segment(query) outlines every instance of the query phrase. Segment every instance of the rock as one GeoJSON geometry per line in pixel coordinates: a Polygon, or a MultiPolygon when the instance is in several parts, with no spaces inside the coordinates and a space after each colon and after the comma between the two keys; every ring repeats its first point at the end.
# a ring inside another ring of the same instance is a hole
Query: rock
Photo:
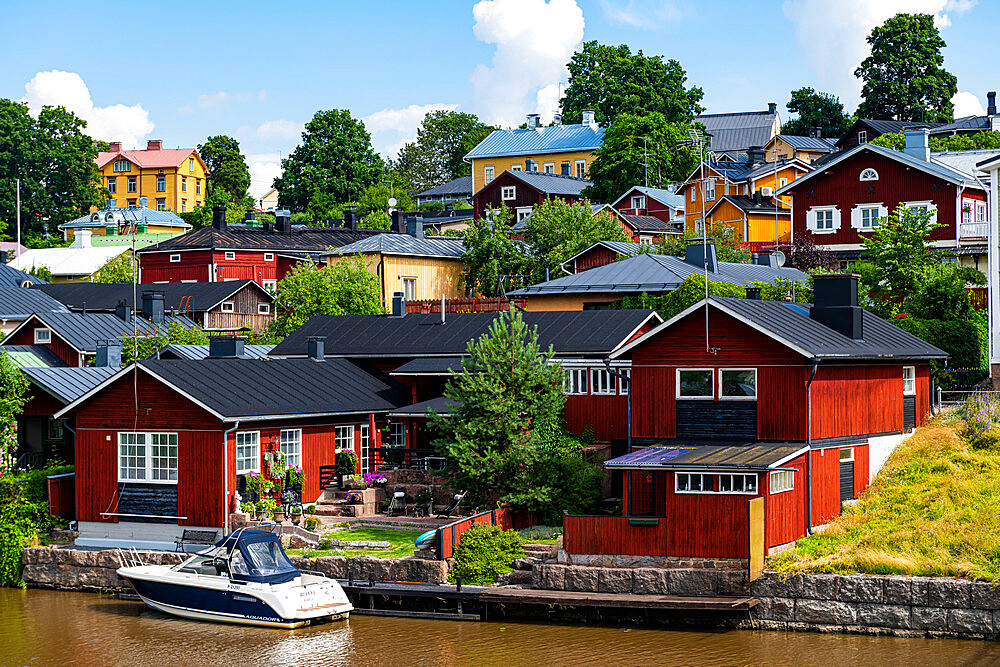
{"type": "Polygon", "coordinates": [[[751,595],[758,597],[777,597],[796,598],[801,597],[802,575],[792,575],[776,572],[766,572],[751,584],[751,595]]]}
{"type": "Polygon", "coordinates": [[[760,598],[761,604],[754,608],[754,615],[760,618],[772,621],[790,622],[794,620],[795,614],[795,600],[788,598],[760,598]]]}
{"type": "Polygon", "coordinates": [[[537,589],[554,590],[564,590],[564,580],[565,572],[568,566],[555,564],[539,564],[534,566],[532,573],[532,586],[537,589]]]}
{"type": "Polygon", "coordinates": [[[715,593],[715,572],[710,570],[693,568],[687,569],[678,569],[668,570],[668,589],[671,595],[709,595],[715,593]]]}
{"type": "Polygon", "coordinates": [[[896,628],[909,629],[911,624],[910,613],[910,607],[905,605],[893,605],[862,603],[857,606],[857,620],[858,624],[867,628],[896,628]]]}
{"type": "Polygon", "coordinates": [[[714,572],[716,580],[716,593],[720,595],[744,595],[748,593],[749,587],[748,573],[742,570],[728,569],[719,569],[714,572]]]}
{"type": "Polygon", "coordinates": [[[636,594],[667,595],[668,591],[667,570],[656,568],[636,568],[633,573],[633,592],[636,594]]]}
{"type": "Polygon", "coordinates": [[[958,608],[969,608],[971,604],[971,582],[966,580],[957,580],[940,578],[929,582],[928,587],[928,606],[935,607],[958,608]]]}
{"type": "Polygon", "coordinates": [[[971,585],[971,606],[977,609],[1000,610],[1000,588],[991,583],[985,582],[973,582],[971,585]]]}
{"type": "Polygon", "coordinates": [[[586,566],[566,566],[564,577],[564,590],[571,591],[597,592],[599,588],[599,576],[600,569],[586,566]]]}
{"type": "Polygon", "coordinates": [[[913,606],[911,612],[911,628],[918,630],[942,630],[946,628],[947,616],[947,611],[936,607],[921,607],[913,606]]]}
{"type": "Polygon", "coordinates": [[[993,634],[993,615],[990,611],[974,609],[954,609],[947,612],[947,628],[956,633],[989,635],[993,634]]]}
{"type": "Polygon", "coordinates": [[[803,576],[801,582],[801,596],[805,598],[825,600],[830,600],[837,599],[838,581],[839,577],[837,575],[825,574],[812,574],[807,576],[803,576]]]}
{"type": "Polygon", "coordinates": [[[912,603],[911,582],[911,578],[899,576],[888,576],[883,578],[883,600],[885,604],[902,605],[908,605],[912,603]]]}
{"type": "Polygon", "coordinates": [[[323,556],[315,559],[313,567],[318,571],[331,578],[348,579],[347,562],[347,558],[343,556],[323,556]]]}
{"type": "Polygon", "coordinates": [[[930,577],[911,577],[911,605],[924,607],[928,606],[928,586],[935,579],[930,577]]]}
{"type": "Polygon", "coordinates": [[[602,569],[599,574],[598,589],[599,592],[615,593],[632,593],[633,589],[633,569],[602,569]]]}
{"type": "Polygon", "coordinates": [[[840,626],[856,623],[856,610],[854,606],[845,602],[810,600],[799,600],[796,602],[795,617],[796,621],[817,624],[836,625],[840,626]]]}
{"type": "Polygon", "coordinates": [[[837,599],[851,602],[882,603],[881,578],[863,575],[847,575],[838,577],[837,586],[837,599]]]}
{"type": "Polygon", "coordinates": [[[531,584],[532,580],[531,576],[531,572],[524,570],[513,570],[513,571],[503,574],[498,578],[497,583],[503,585],[526,585],[531,584]]]}

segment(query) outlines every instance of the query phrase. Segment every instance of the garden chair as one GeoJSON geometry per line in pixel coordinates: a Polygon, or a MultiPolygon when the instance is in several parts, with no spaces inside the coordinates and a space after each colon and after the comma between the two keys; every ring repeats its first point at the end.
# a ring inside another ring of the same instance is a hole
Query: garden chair
{"type": "Polygon", "coordinates": [[[397,487],[393,494],[386,512],[386,516],[392,516],[393,512],[396,511],[401,515],[405,515],[406,509],[406,504],[405,489],[401,487],[397,487]]]}
{"type": "Polygon", "coordinates": [[[467,492],[461,492],[463,493],[456,494],[447,506],[435,516],[440,517],[451,517],[453,513],[456,513],[467,492]]]}

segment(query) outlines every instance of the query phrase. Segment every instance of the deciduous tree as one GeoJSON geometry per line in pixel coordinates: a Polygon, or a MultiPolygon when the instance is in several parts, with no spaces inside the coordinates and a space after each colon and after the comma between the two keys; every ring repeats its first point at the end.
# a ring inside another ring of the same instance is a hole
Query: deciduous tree
{"type": "Polygon", "coordinates": [[[465,250],[462,260],[464,266],[463,283],[469,292],[486,296],[496,296],[522,285],[522,276],[527,270],[525,257],[515,241],[511,241],[511,212],[507,207],[490,209],[484,217],[470,222],[463,239],[465,250]]]}
{"type": "Polygon", "coordinates": [[[782,134],[808,136],[818,129],[824,137],[839,138],[851,125],[851,118],[844,113],[843,105],[837,96],[817,91],[809,86],[791,91],[791,99],[786,105],[789,112],[797,114],[797,118],[788,120],[782,127],[782,134]]]}
{"type": "Polygon", "coordinates": [[[396,167],[408,177],[414,192],[419,192],[471,173],[471,166],[464,161],[464,156],[496,128],[483,123],[473,114],[455,111],[439,110],[426,114],[418,131],[416,142],[406,143],[399,152],[396,167]]]}
{"type": "Polygon", "coordinates": [[[239,142],[234,138],[224,135],[209,136],[205,143],[198,145],[197,149],[202,159],[206,164],[210,172],[208,179],[208,189],[206,195],[213,193],[216,189],[220,189],[229,194],[230,201],[241,201],[247,194],[250,184],[250,172],[244,156],[241,152],[239,142]]]}
{"type": "Polygon", "coordinates": [[[299,263],[278,282],[274,305],[277,316],[270,329],[279,335],[286,335],[303,324],[313,315],[384,314],[378,279],[366,266],[360,258],[342,258],[331,266],[318,268],[310,263],[299,263]]]}
{"type": "Polygon", "coordinates": [[[138,257],[134,257],[131,251],[127,251],[107,261],[98,271],[98,282],[107,283],[130,284],[136,281],[139,260],[138,257]]]}
{"type": "Polygon", "coordinates": [[[552,279],[561,275],[560,267],[563,262],[598,241],[631,241],[620,223],[605,211],[593,216],[589,203],[568,203],[561,200],[547,200],[535,208],[527,219],[524,237],[529,246],[529,253],[531,260],[531,280],[536,283],[545,280],[546,270],[552,279]]]}

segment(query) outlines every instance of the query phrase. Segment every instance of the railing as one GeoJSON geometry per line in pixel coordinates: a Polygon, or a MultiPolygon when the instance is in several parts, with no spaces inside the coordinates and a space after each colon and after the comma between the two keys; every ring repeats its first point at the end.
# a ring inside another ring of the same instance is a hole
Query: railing
{"type": "Polygon", "coordinates": [[[338,466],[334,465],[321,465],[319,469],[319,488],[322,490],[331,486],[335,483],[337,476],[336,470],[338,466]]]}
{"type": "Polygon", "coordinates": [[[436,470],[443,469],[447,464],[446,458],[438,455],[436,450],[430,449],[407,448],[399,447],[374,447],[370,449],[374,470],[397,469],[436,470]]]}
{"type": "MultiPolygon", "coordinates": [[[[522,310],[526,307],[527,299],[510,299],[498,297],[494,298],[458,298],[445,300],[445,313],[472,313],[503,312],[511,309],[522,310]]],[[[441,303],[439,299],[433,300],[406,301],[406,314],[428,314],[441,312],[441,303]]]]}
{"type": "Polygon", "coordinates": [[[225,330],[248,329],[255,331],[264,331],[274,318],[274,314],[254,314],[210,312],[205,315],[205,329],[225,330]]]}
{"type": "Polygon", "coordinates": [[[752,252],[771,251],[775,249],[775,245],[773,241],[758,241],[754,242],[748,241],[738,243],[740,247],[752,252]]]}
{"type": "Polygon", "coordinates": [[[960,238],[987,238],[988,234],[988,222],[962,222],[960,226],[960,238]]]}
{"type": "Polygon", "coordinates": [[[436,544],[435,551],[438,559],[442,560],[453,556],[455,549],[463,534],[475,524],[482,524],[496,526],[500,526],[506,530],[513,528],[513,520],[505,505],[495,509],[482,512],[459,520],[447,525],[440,527],[436,530],[436,544]]]}

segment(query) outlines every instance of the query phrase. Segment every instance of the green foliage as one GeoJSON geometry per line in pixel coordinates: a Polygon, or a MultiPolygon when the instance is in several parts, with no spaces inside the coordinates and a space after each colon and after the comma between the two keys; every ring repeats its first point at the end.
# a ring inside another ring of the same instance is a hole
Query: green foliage
{"type": "Polygon", "coordinates": [[[138,270],[139,258],[134,256],[131,251],[127,251],[107,261],[97,272],[98,282],[105,283],[130,284],[136,281],[137,274],[138,270]]]}
{"type": "Polygon", "coordinates": [[[867,285],[876,297],[892,295],[897,302],[914,292],[923,271],[937,261],[927,243],[928,235],[941,224],[932,222],[930,212],[900,206],[887,217],[881,219],[877,228],[863,242],[868,260],[875,268],[874,281],[867,285]]]}
{"type": "Polygon", "coordinates": [[[336,471],[338,475],[353,475],[357,465],[358,457],[354,451],[349,449],[340,449],[335,454],[335,459],[336,471]]]}
{"type": "Polygon", "coordinates": [[[598,241],[630,241],[621,224],[606,212],[593,216],[589,203],[568,203],[562,200],[547,200],[536,206],[526,221],[524,239],[528,243],[531,260],[531,282],[540,282],[545,280],[546,269],[553,278],[561,274],[560,268],[563,262],[598,241]]]}
{"type": "Polygon", "coordinates": [[[686,74],[679,62],[673,59],[665,61],[662,56],[646,56],[641,50],[634,54],[627,45],[615,46],[602,45],[595,41],[588,41],[579,51],[575,52],[567,66],[569,73],[569,82],[560,103],[564,123],[581,123],[583,109],[596,110],[596,122],[607,128],[619,114],[625,113],[637,116],[645,116],[654,112],[661,114],[671,123],[690,123],[694,116],[704,110],[699,104],[704,94],[700,87],[685,88],[686,74]]]}
{"type": "Polygon", "coordinates": [[[689,139],[689,125],[671,122],[661,113],[652,110],[645,115],[617,114],[605,133],[602,145],[597,149],[588,174],[593,183],[582,194],[596,202],[612,202],[637,184],[648,183],[654,187],[661,187],[665,182],[683,180],[698,166],[698,156],[691,147],[682,146],[681,142],[689,139]]]}
{"type": "Polygon", "coordinates": [[[971,396],[959,409],[959,414],[964,421],[960,433],[974,449],[1000,451],[1000,401],[994,395],[983,393],[978,393],[971,396]]]}
{"type": "Polygon", "coordinates": [[[6,350],[0,348],[0,475],[4,474],[4,464],[10,459],[17,448],[17,436],[16,419],[20,414],[27,399],[26,395],[29,388],[29,383],[6,350]]]}
{"type": "Polygon", "coordinates": [[[464,251],[462,258],[464,268],[463,283],[468,292],[490,297],[498,295],[521,286],[522,277],[528,270],[527,261],[516,242],[511,239],[512,214],[505,205],[498,209],[489,209],[483,218],[471,220],[464,234],[464,251]]]}
{"type": "Polygon", "coordinates": [[[52,282],[52,274],[50,269],[45,266],[33,266],[30,270],[24,271],[27,273],[47,282],[52,282]]]}
{"type": "MultiPolygon", "coordinates": [[[[901,328],[949,353],[948,367],[959,369],[979,369],[984,371],[988,369],[988,355],[983,352],[988,341],[984,327],[979,326],[975,317],[960,320],[926,319],[905,316],[892,319],[892,323],[901,328]]],[[[940,367],[941,362],[932,362],[933,366],[940,367]]]]}
{"type": "Polygon", "coordinates": [[[429,202],[424,202],[417,206],[417,212],[439,212],[444,210],[444,204],[439,201],[431,201],[429,202]]]}
{"type": "Polygon", "coordinates": [[[372,227],[367,224],[369,216],[373,214],[382,214],[388,221],[389,217],[388,212],[389,208],[388,199],[393,196],[397,201],[396,208],[406,211],[413,209],[413,204],[408,194],[400,189],[392,189],[387,185],[379,183],[367,188],[358,200],[357,213],[366,223],[366,227],[370,229],[389,229],[388,225],[384,227],[372,227]]]}
{"type": "Polygon", "coordinates": [[[15,474],[15,478],[18,482],[20,489],[20,498],[29,503],[48,503],[48,491],[47,478],[51,476],[75,472],[75,466],[58,462],[48,465],[44,468],[19,471],[15,474]]]}
{"type": "Polygon", "coordinates": [[[208,334],[198,327],[188,329],[181,326],[175,321],[171,321],[164,327],[159,327],[151,334],[141,335],[134,338],[127,335],[122,337],[122,365],[130,365],[133,361],[151,358],[163,347],[168,344],[209,344],[208,334]]]}
{"type": "MultiPolygon", "coordinates": [[[[736,262],[747,263],[751,258],[751,252],[736,239],[734,229],[730,226],[722,225],[714,226],[710,225],[707,231],[709,239],[714,239],[717,259],[721,262],[736,262]]],[[[657,254],[663,254],[681,257],[685,257],[687,246],[692,242],[702,240],[702,234],[686,228],[681,235],[668,235],[663,242],[640,250],[657,254]]]]}
{"type": "Polygon", "coordinates": [[[874,28],[867,39],[872,52],[855,71],[855,76],[863,80],[862,99],[855,116],[861,118],[935,122],[949,122],[953,120],[953,107],[951,99],[957,92],[957,78],[943,68],[944,60],[941,51],[946,45],[934,23],[934,17],[929,14],[912,14],[900,13],[874,28]]]}
{"type": "Polygon", "coordinates": [[[380,181],[385,167],[372,147],[370,137],[362,122],[353,118],[348,110],[334,110],[318,111],[306,125],[301,142],[288,158],[282,160],[283,175],[274,179],[273,186],[278,189],[280,206],[296,211],[306,210],[317,193],[326,193],[336,202],[355,201],[367,187],[380,181]]]}
{"type": "Polygon", "coordinates": [[[496,128],[483,123],[473,114],[455,111],[439,110],[426,114],[417,132],[417,141],[405,144],[399,153],[395,168],[408,176],[412,192],[420,192],[471,173],[471,165],[464,161],[464,156],[496,128]]]}
{"type": "Polygon", "coordinates": [[[310,263],[299,263],[278,282],[274,305],[277,315],[269,330],[279,335],[286,335],[303,324],[311,317],[317,315],[368,314],[383,314],[379,280],[358,257],[339,258],[333,265],[319,268],[310,263]]]}
{"type": "Polygon", "coordinates": [[[213,206],[218,205],[226,205],[226,220],[229,225],[244,224],[246,213],[254,210],[254,200],[250,197],[234,198],[225,190],[218,188],[207,193],[204,204],[191,211],[178,213],[181,218],[196,229],[211,225],[213,214],[213,206]]]}
{"type": "MultiPolygon", "coordinates": [[[[924,268],[917,280],[918,288],[903,304],[906,312],[918,318],[933,319],[963,319],[968,317],[972,311],[966,276],[968,272],[953,264],[938,264],[924,268]]],[[[984,276],[978,271],[971,269],[980,279],[985,280],[984,276]]]]}
{"type": "Polygon", "coordinates": [[[37,539],[37,533],[29,508],[20,496],[19,487],[15,479],[8,477],[0,477],[0,586],[25,588],[21,575],[21,560],[24,549],[37,539]]]}
{"type": "MultiPolygon", "coordinates": [[[[1000,133],[991,131],[983,131],[973,133],[942,136],[929,136],[929,145],[931,152],[978,150],[989,150],[1000,149],[1000,133]]],[[[869,143],[899,151],[903,150],[905,146],[905,138],[902,132],[881,134],[869,143]]]]}
{"type": "Polygon", "coordinates": [[[501,527],[482,524],[475,524],[463,533],[455,550],[455,567],[449,575],[449,580],[454,581],[460,577],[463,584],[478,585],[490,585],[502,574],[510,572],[514,561],[524,556],[521,537],[514,531],[505,531],[501,527]]]}
{"type": "Polygon", "coordinates": [[[206,196],[218,190],[224,191],[230,200],[236,202],[242,201],[247,195],[247,191],[250,185],[250,172],[244,156],[241,152],[239,142],[234,138],[223,135],[209,136],[205,143],[197,146],[198,153],[206,164],[210,173],[208,179],[206,196]]]}
{"type": "Polygon", "coordinates": [[[824,137],[839,137],[850,127],[852,120],[844,111],[843,105],[837,96],[828,93],[817,91],[810,87],[805,87],[791,91],[791,99],[786,105],[789,112],[797,114],[797,118],[787,121],[782,127],[781,132],[788,135],[809,136],[814,130],[819,129],[824,137]]]}

